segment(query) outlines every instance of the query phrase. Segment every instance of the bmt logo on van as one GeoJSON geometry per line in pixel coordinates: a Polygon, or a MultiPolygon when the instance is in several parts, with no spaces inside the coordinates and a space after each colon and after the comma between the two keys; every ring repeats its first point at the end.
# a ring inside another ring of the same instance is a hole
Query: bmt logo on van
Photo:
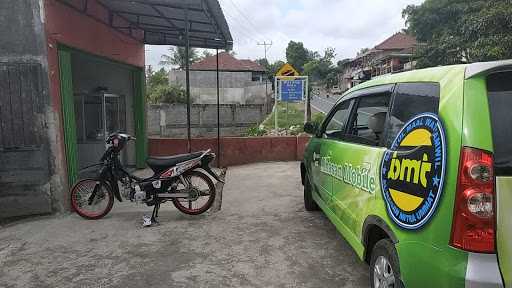
{"type": "Polygon", "coordinates": [[[424,226],[434,214],[442,192],[446,160],[446,146],[443,127],[441,122],[435,114],[426,113],[418,115],[405,124],[388,150],[384,153],[381,169],[381,182],[383,197],[386,203],[388,214],[395,223],[403,228],[413,230],[424,226]]]}

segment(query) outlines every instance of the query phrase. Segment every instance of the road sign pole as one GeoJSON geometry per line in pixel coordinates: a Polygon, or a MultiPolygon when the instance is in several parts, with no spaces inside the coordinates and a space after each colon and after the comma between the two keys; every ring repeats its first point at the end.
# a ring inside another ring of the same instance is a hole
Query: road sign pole
{"type": "Polygon", "coordinates": [[[307,122],[311,121],[311,101],[309,93],[309,79],[307,76],[305,79],[305,93],[306,97],[305,102],[306,105],[305,110],[305,122],[307,122]]]}
{"type": "Polygon", "coordinates": [[[274,87],[275,91],[275,101],[274,106],[275,130],[279,129],[278,128],[278,96],[279,92],[278,81],[278,77],[275,77],[275,83],[274,87]]]}
{"type": "MultiPolygon", "coordinates": [[[[289,111],[288,113],[289,106],[289,102],[287,100],[286,105],[286,115],[285,120],[286,118],[286,123],[288,123],[288,115],[289,111]]],[[[286,128],[288,128],[287,126],[286,128]]]]}

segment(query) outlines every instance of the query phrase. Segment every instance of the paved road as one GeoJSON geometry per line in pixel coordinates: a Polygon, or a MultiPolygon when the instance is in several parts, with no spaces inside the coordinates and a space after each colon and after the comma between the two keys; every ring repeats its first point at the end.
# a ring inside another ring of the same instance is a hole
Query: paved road
{"type": "Polygon", "coordinates": [[[325,94],[324,95],[316,96],[312,96],[311,103],[312,109],[319,112],[324,112],[322,113],[326,114],[330,111],[332,107],[336,102],[340,95],[330,96],[328,99],[325,94]]]}
{"type": "Polygon", "coordinates": [[[111,214],[99,221],[86,221],[75,215],[52,216],[20,221],[0,228],[0,287],[255,287],[368,287],[367,266],[358,259],[355,254],[322,213],[318,212],[304,212],[298,162],[257,164],[230,168],[227,174],[227,183],[223,191],[223,210],[214,214],[192,217],[181,214],[169,206],[160,213],[161,226],[140,228],[141,213],[151,210],[144,206],[122,205],[116,204],[111,214]]]}

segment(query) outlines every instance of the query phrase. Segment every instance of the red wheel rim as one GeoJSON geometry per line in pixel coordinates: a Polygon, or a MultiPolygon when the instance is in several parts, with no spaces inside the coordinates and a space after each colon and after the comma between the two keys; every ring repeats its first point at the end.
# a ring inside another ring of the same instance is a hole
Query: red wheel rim
{"type": "Polygon", "coordinates": [[[193,214],[199,214],[203,212],[208,209],[211,205],[211,203],[214,199],[214,192],[207,181],[200,177],[196,175],[192,174],[185,177],[190,181],[192,185],[194,190],[191,194],[191,199],[187,199],[181,198],[174,201],[175,205],[179,206],[178,208],[186,213],[193,214]]]}
{"type": "Polygon", "coordinates": [[[106,186],[98,181],[89,179],[78,182],[73,188],[71,195],[71,201],[73,209],[79,214],[84,216],[88,218],[93,218],[100,217],[108,209],[111,204],[112,200],[110,196],[110,192],[106,186]],[[92,206],[88,204],[89,196],[93,193],[95,185],[101,185],[97,192],[96,196],[93,200],[92,206]]]}

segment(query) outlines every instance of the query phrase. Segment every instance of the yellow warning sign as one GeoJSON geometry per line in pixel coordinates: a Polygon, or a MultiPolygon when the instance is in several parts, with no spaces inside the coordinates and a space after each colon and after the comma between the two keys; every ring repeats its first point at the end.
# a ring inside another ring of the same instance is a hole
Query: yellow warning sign
{"type": "Polygon", "coordinates": [[[276,74],[276,76],[300,76],[299,72],[292,66],[288,63],[286,63],[280,68],[276,74]]]}

